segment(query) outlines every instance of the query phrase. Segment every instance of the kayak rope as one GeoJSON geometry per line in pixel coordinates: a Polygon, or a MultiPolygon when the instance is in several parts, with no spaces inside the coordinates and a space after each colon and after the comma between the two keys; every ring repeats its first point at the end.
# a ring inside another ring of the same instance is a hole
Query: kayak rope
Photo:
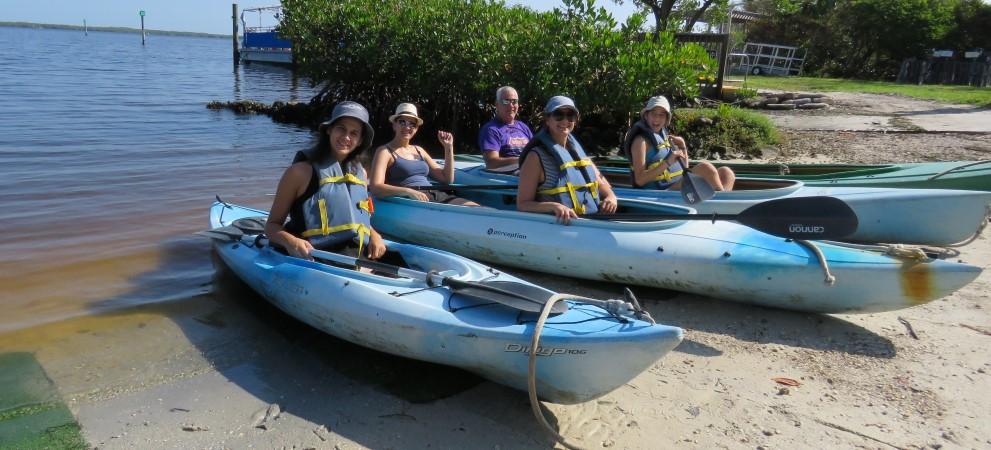
{"type": "Polygon", "coordinates": [[[825,275],[824,283],[828,286],[834,285],[836,278],[830,271],[827,261],[824,255],[815,243],[805,240],[796,240],[794,241],[808,248],[813,251],[822,267],[825,275]]]}
{"type": "Polygon", "coordinates": [[[931,181],[943,176],[951,172],[968,167],[984,164],[991,163],[991,160],[981,160],[962,165],[956,166],[934,175],[927,179],[931,181]]]}
{"type": "Polygon", "coordinates": [[[540,335],[547,319],[553,307],[558,301],[568,299],[597,306],[614,315],[632,315],[637,318],[648,322],[652,325],[656,324],[648,312],[642,309],[635,297],[628,293],[629,302],[617,299],[601,300],[569,294],[557,293],[548,300],[543,307],[534,329],[529,351],[528,370],[528,392],[532,412],[542,426],[564,447],[571,450],[579,450],[583,448],[570,442],[555,429],[546,419],[540,407],[540,403],[536,391],[536,364],[540,335]]]}
{"type": "Polygon", "coordinates": [[[991,204],[985,206],[985,216],[982,220],[979,226],[973,235],[969,238],[959,243],[949,245],[946,247],[961,247],[969,244],[974,241],[980,236],[991,220],[991,204]]]}
{"type": "Polygon", "coordinates": [[[913,246],[902,244],[857,244],[845,242],[827,241],[821,241],[829,244],[854,249],[877,252],[900,259],[920,261],[929,261],[935,259],[944,259],[950,257],[954,257],[959,255],[959,251],[947,248],[934,249],[923,247],[913,246]]]}

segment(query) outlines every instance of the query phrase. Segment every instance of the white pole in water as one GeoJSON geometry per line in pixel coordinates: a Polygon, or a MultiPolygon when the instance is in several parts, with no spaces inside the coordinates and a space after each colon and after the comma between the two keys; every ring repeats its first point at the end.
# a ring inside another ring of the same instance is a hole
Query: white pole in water
{"type": "Polygon", "coordinates": [[[84,35],[88,36],[88,28],[85,18],[84,21],[84,35]]]}
{"type": "Polygon", "coordinates": [[[145,11],[140,9],[139,14],[139,15],[141,19],[141,30],[142,44],[144,47],[145,43],[145,36],[146,38],[145,31],[144,23],[145,11]]]}

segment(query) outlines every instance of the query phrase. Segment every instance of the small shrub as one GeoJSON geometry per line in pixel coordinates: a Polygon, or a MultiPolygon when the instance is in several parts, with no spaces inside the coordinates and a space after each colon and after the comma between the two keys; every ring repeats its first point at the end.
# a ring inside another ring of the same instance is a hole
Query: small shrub
{"type": "Polygon", "coordinates": [[[721,158],[743,157],[748,158],[761,156],[761,147],[777,143],[779,138],[776,128],[765,115],[724,104],[717,108],[683,109],[676,110],[671,128],[672,132],[683,137],[688,145],[690,157],[708,159],[717,155],[721,158]]]}

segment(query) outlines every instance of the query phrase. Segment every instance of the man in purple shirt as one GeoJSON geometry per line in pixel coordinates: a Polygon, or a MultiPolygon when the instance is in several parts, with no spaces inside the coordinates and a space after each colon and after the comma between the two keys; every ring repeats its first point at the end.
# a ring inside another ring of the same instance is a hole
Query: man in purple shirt
{"type": "Polygon", "coordinates": [[[516,119],[519,108],[519,99],[517,91],[511,86],[503,86],[496,91],[496,115],[481,128],[479,135],[479,145],[486,165],[486,169],[501,172],[516,172],[518,168],[518,159],[523,149],[532,137],[532,133],[528,125],[516,119]]]}

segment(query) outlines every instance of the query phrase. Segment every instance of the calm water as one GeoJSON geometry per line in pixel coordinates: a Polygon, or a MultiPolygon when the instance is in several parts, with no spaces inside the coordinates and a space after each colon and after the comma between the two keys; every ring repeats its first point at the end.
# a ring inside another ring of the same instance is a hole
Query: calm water
{"type": "Polygon", "coordinates": [[[278,178],[294,152],[311,144],[311,131],[273,122],[267,116],[235,116],[232,112],[207,110],[204,105],[211,100],[308,100],[313,91],[305,80],[296,80],[288,70],[254,64],[233,70],[229,39],[150,36],[144,48],[136,34],[23,29],[0,27],[0,199],[0,223],[5,234],[0,243],[0,333],[74,316],[124,308],[132,305],[188,298],[209,291],[212,268],[207,241],[191,234],[207,226],[207,210],[215,195],[267,209],[278,178]]]}

